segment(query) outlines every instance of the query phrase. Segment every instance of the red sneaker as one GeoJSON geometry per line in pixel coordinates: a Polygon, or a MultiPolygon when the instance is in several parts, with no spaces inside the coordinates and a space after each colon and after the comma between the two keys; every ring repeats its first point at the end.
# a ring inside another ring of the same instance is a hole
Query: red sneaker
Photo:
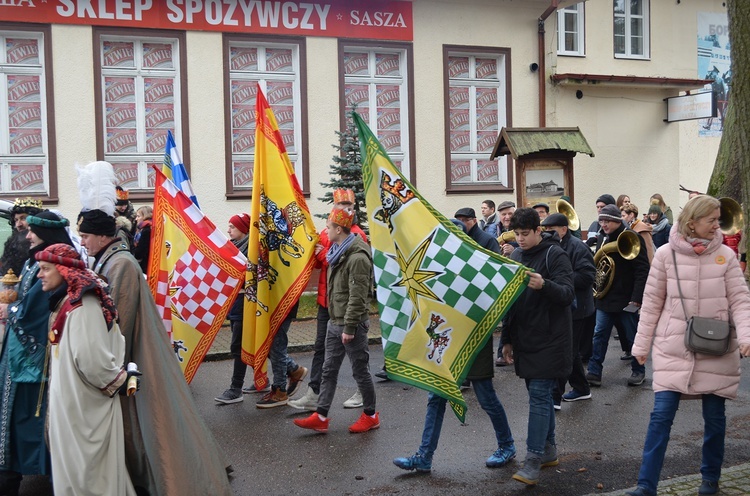
{"type": "Polygon", "coordinates": [[[379,416],[379,412],[376,412],[374,417],[370,417],[368,414],[362,413],[358,420],[348,428],[351,433],[363,433],[373,429],[376,429],[380,427],[379,416]]]}
{"type": "Polygon", "coordinates": [[[294,419],[294,424],[302,428],[309,429],[313,430],[317,432],[325,433],[328,431],[329,421],[330,419],[321,420],[317,412],[313,412],[309,417],[302,419],[294,419]]]}

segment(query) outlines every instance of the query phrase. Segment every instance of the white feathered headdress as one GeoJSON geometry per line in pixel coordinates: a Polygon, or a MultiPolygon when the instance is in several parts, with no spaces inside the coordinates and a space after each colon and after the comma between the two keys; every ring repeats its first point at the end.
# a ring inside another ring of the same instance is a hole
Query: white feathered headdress
{"type": "Polygon", "coordinates": [[[79,194],[82,206],[82,212],[94,210],[99,210],[105,213],[110,217],[114,217],[116,198],[116,177],[112,165],[105,161],[96,161],[82,167],[77,165],[78,181],[79,194]]]}

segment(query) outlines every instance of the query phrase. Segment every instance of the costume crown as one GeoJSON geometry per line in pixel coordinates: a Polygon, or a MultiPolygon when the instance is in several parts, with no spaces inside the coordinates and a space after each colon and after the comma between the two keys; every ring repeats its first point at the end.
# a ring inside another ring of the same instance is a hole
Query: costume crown
{"type": "Polygon", "coordinates": [[[334,204],[337,204],[347,202],[353,204],[355,203],[355,196],[354,192],[350,189],[336,189],[333,193],[334,204]]]}
{"type": "Polygon", "coordinates": [[[116,186],[116,197],[118,201],[123,201],[127,202],[129,199],[129,192],[120,186],[116,186]]]}
{"type": "Polygon", "coordinates": [[[40,209],[40,210],[44,208],[41,200],[31,198],[30,196],[25,198],[16,198],[14,202],[13,207],[18,208],[25,208],[30,207],[40,209]]]}
{"type": "Polygon", "coordinates": [[[334,208],[331,212],[329,216],[329,221],[340,226],[347,228],[351,228],[353,222],[354,216],[354,211],[350,209],[346,208],[334,208]]]}

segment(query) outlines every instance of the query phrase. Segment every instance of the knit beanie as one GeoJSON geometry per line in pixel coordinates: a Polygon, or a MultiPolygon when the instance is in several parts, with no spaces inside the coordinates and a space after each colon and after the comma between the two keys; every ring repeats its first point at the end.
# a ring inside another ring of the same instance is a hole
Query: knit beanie
{"type": "Polygon", "coordinates": [[[598,220],[601,221],[622,221],[621,211],[613,204],[606,205],[600,210],[598,220]]]}
{"type": "Polygon", "coordinates": [[[604,194],[597,198],[597,199],[595,203],[599,203],[601,202],[606,204],[607,205],[613,205],[617,204],[615,199],[612,195],[608,194],[604,194]]]}

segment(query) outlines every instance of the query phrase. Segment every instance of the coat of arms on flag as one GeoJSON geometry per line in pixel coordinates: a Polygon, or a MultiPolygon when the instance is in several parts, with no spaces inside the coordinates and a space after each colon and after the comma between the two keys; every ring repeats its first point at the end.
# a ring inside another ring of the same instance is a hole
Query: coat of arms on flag
{"type": "Polygon", "coordinates": [[[508,309],[525,287],[528,269],[479,246],[430,205],[396,168],[370,129],[358,114],[353,113],[359,132],[363,161],[363,170],[385,361],[389,377],[414,385],[448,399],[456,415],[463,421],[466,413],[466,404],[459,389],[476,355],[484,346],[508,309]]]}
{"type": "Polygon", "coordinates": [[[252,223],[250,227],[245,282],[245,303],[243,321],[242,359],[254,368],[254,383],[261,390],[268,383],[266,362],[275,335],[292,308],[296,304],[310,277],[314,261],[314,247],[318,239],[310,213],[285,148],[283,139],[272,110],[259,87],[256,94],[256,128],[252,199],[250,213],[252,223]]]}
{"type": "Polygon", "coordinates": [[[168,180],[162,172],[155,169],[156,179],[149,274],[149,283],[159,311],[169,335],[176,357],[189,384],[224,322],[232,303],[242,287],[246,266],[246,259],[228,239],[172,181],[168,180]]]}

